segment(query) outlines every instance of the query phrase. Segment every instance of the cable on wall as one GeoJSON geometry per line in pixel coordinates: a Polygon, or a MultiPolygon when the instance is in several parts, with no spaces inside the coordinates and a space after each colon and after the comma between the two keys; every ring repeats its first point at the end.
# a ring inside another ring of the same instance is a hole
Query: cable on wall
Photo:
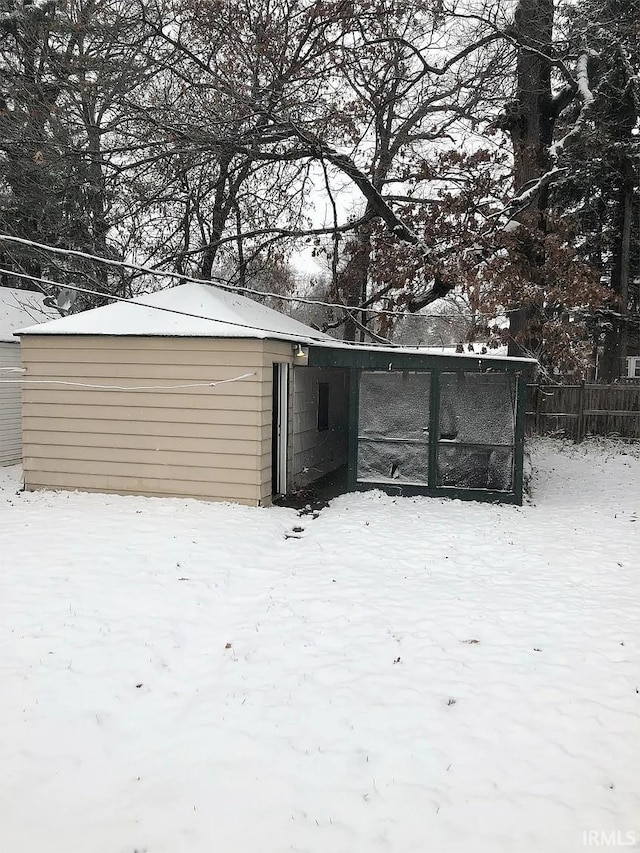
{"type": "Polygon", "coordinates": [[[116,391],[122,392],[169,391],[202,387],[211,388],[247,379],[258,374],[252,372],[228,379],[211,382],[194,383],[159,386],[123,386],[82,383],[64,380],[12,379],[0,379],[0,384],[16,384],[59,385],[93,390],[116,391]]]}

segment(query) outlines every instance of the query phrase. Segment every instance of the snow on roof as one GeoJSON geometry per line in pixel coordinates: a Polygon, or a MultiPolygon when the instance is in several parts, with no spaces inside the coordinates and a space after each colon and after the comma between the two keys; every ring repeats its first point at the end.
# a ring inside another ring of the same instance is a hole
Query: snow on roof
{"type": "MultiPolygon", "coordinates": [[[[187,283],[73,315],[19,330],[16,334],[61,335],[149,336],[271,339],[288,341],[325,348],[366,350],[425,355],[457,355],[461,357],[480,357],[479,353],[465,352],[461,354],[446,351],[441,347],[383,346],[342,342],[283,314],[247,298],[204,283],[187,283]]],[[[482,359],[507,356],[488,353],[482,359]]],[[[532,359],[516,359],[520,361],[536,361],[532,359]]]]}
{"type": "Polygon", "coordinates": [[[356,344],[329,338],[329,341],[313,342],[313,346],[325,348],[380,352],[392,354],[399,353],[411,355],[434,356],[443,356],[464,359],[474,358],[482,361],[494,359],[502,361],[534,364],[538,364],[537,358],[509,356],[504,353],[507,347],[489,350],[485,354],[477,350],[473,351],[466,349],[462,352],[456,352],[454,347],[432,346],[388,345],[360,343],[356,344]]]}
{"type": "Polygon", "coordinates": [[[59,315],[55,310],[45,307],[43,303],[44,295],[37,292],[0,286],[0,342],[7,342],[18,343],[14,335],[15,330],[28,323],[43,323],[59,315]]]}
{"type": "Polygon", "coordinates": [[[127,302],[119,302],[66,317],[45,324],[21,329],[18,334],[140,336],[206,337],[276,339],[306,343],[332,341],[330,337],[283,314],[245,297],[225,291],[215,286],[201,283],[188,283],[137,297],[127,302]]]}
{"type": "MultiPolygon", "coordinates": [[[[462,344],[463,349],[462,354],[470,357],[488,354],[498,356],[506,356],[508,352],[508,345],[490,346],[487,341],[473,341],[471,344],[467,343],[462,344]]],[[[444,355],[460,354],[460,350],[458,349],[458,345],[444,345],[442,346],[435,346],[430,349],[436,350],[444,355]]]]}

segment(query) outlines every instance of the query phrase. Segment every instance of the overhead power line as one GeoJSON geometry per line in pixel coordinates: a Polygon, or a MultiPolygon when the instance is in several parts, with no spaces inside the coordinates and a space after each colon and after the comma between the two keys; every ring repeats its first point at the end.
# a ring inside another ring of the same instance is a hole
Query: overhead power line
{"type": "MultiPolygon", "coordinates": [[[[231,284],[229,280],[215,275],[210,279],[201,279],[170,271],[163,271],[150,267],[129,262],[106,258],[82,251],[50,246],[27,239],[0,233],[0,242],[8,242],[26,246],[59,255],[76,257],[110,266],[114,266],[154,277],[166,278],[185,283],[212,285],[240,294],[278,299],[285,302],[304,304],[349,312],[363,311],[369,314],[402,318],[459,319],[461,315],[457,313],[438,313],[428,314],[388,309],[379,309],[367,307],[366,305],[350,306],[337,302],[330,302],[310,297],[285,295],[275,292],[262,290],[231,284]]],[[[50,285],[60,288],[73,289],[70,285],[49,281],[50,285]]],[[[29,277],[15,271],[3,270],[8,275],[29,277]]],[[[111,298],[111,294],[104,292],[96,292],[102,297],[111,298]]]]}
{"type": "MultiPolygon", "coordinates": [[[[80,293],[106,298],[115,301],[186,317],[211,322],[216,322],[252,331],[259,331],[271,335],[280,335],[293,342],[306,343],[310,341],[326,345],[332,340],[329,336],[317,337],[293,333],[278,332],[273,329],[258,327],[254,325],[241,323],[236,321],[222,320],[177,309],[142,302],[137,299],[122,297],[93,290],[74,285],[61,284],[42,277],[33,276],[25,273],[18,273],[0,267],[0,275],[5,274],[12,275],[45,285],[67,289],[80,293]]],[[[387,343],[383,344],[373,342],[365,344],[367,347],[404,348],[402,344],[387,343]]],[[[334,343],[356,347],[363,345],[359,342],[341,341],[336,339],[334,343]]],[[[414,345],[411,349],[437,349],[437,347],[414,345]]]]}
{"type": "MultiPolygon", "coordinates": [[[[70,290],[76,292],[110,299],[117,302],[121,302],[160,311],[171,314],[211,322],[218,322],[235,327],[274,334],[276,330],[263,328],[230,320],[218,321],[214,318],[163,306],[142,302],[138,300],[106,293],[74,285],[61,284],[44,278],[22,273],[16,273],[0,267],[0,274],[9,274],[38,283],[70,290]]],[[[309,335],[300,335],[292,334],[286,337],[296,341],[315,340],[319,342],[325,341],[327,338],[313,338],[309,335]]]]}

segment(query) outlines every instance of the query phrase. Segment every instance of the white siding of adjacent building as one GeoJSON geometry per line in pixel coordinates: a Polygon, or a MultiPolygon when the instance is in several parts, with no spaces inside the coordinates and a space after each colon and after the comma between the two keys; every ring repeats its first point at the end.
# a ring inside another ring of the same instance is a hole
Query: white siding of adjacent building
{"type": "Polygon", "coordinates": [[[627,378],[640,379],[640,356],[632,356],[627,358],[627,378]]]}
{"type": "Polygon", "coordinates": [[[0,465],[11,465],[19,462],[21,458],[21,385],[16,381],[20,375],[20,346],[18,342],[0,342],[0,465]]]}
{"type": "Polygon", "coordinates": [[[295,487],[304,486],[341,467],[347,463],[348,443],[347,427],[348,421],[348,378],[346,370],[333,370],[308,367],[295,367],[294,373],[293,418],[293,483],[295,487]],[[329,429],[318,431],[318,389],[321,382],[329,383],[329,429]]]}

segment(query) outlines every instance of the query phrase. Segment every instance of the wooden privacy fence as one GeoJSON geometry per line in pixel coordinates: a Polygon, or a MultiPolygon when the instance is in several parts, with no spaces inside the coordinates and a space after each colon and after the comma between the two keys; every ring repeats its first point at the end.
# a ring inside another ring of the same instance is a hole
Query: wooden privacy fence
{"type": "Polygon", "coordinates": [[[579,443],[587,435],[618,436],[632,440],[640,440],[640,383],[623,383],[607,385],[582,383],[578,385],[528,385],[526,427],[528,434],[563,434],[579,443]]]}

